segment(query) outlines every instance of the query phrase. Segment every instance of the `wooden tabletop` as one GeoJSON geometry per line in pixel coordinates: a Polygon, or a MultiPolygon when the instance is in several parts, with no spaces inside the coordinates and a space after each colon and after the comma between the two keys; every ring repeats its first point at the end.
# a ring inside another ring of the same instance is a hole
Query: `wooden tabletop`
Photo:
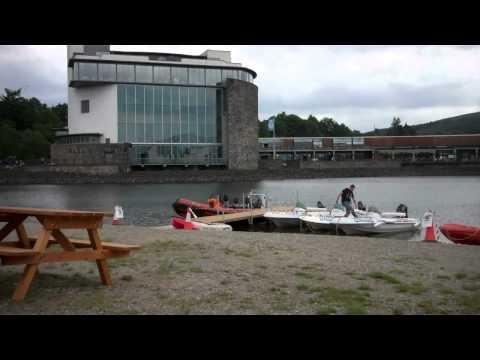
{"type": "Polygon", "coordinates": [[[105,212],[84,211],[72,210],[59,209],[43,208],[32,208],[10,207],[0,207],[0,214],[16,214],[34,216],[66,216],[70,217],[72,216],[79,217],[86,216],[84,217],[95,216],[107,216],[111,217],[114,214],[105,212]]]}

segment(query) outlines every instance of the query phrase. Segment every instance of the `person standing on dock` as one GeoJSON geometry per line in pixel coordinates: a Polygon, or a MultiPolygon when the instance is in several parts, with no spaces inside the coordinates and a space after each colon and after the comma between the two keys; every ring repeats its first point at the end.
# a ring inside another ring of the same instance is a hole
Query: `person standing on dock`
{"type": "Polygon", "coordinates": [[[350,187],[343,189],[341,193],[338,194],[336,202],[338,204],[339,199],[341,196],[342,201],[342,205],[345,207],[346,211],[345,217],[348,217],[351,212],[354,217],[357,217],[356,212],[355,214],[354,209],[352,206],[352,201],[356,208],[356,202],[353,191],[354,191],[355,187],[356,186],[352,184],[350,187]]]}

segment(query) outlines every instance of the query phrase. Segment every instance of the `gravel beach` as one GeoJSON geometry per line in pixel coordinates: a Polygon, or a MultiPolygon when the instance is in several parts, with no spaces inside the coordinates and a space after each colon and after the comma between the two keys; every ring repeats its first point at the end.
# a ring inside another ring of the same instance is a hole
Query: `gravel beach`
{"type": "MultiPolygon", "coordinates": [[[[130,257],[109,260],[113,286],[107,287],[101,285],[95,262],[55,263],[42,266],[25,300],[14,304],[10,299],[22,272],[23,266],[0,266],[0,314],[480,314],[480,247],[418,242],[393,239],[285,233],[233,232],[203,232],[162,230],[153,227],[117,226],[105,225],[101,232],[102,240],[143,245],[141,250],[133,252],[130,257]]],[[[86,234],[73,231],[68,233],[77,238],[86,238],[86,234]]],[[[28,231],[33,234],[38,227],[34,224],[28,224],[28,231]]]]}

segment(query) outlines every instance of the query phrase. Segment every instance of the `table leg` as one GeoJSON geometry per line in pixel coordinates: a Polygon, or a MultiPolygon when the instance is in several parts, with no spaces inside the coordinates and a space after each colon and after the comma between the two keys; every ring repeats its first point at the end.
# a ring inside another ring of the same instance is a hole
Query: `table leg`
{"type": "Polygon", "coordinates": [[[16,230],[17,236],[20,242],[24,248],[31,248],[31,245],[24,225],[22,224],[21,224],[17,226],[16,230]]]}
{"type": "MultiPolygon", "coordinates": [[[[18,301],[23,300],[29,289],[32,281],[34,277],[37,272],[39,263],[38,262],[38,255],[36,258],[36,263],[28,264],[26,266],[22,278],[15,291],[13,297],[13,301],[18,301]]],[[[44,253],[47,246],[50,236],[50,232],[43,228],[33,248],[35,250],[42,254],[44,253]]]]}
{"type": "MultiPolygon", "coordinates": [[[[96,260],[97,266],[100,274],[101,280],[104,285],[111,285],[112,283],[106,259],[102,259],[100,260],[96,260]]],[[[101,251],[102,249],[101,241],[97,229],[87,229],[89,238],[93,248],[101,251]]]]}
{"type": "Polygon", "coordinates": [[[1,241],[9,235],[13,230],[17,229],[19,225],[21,225],[23,221],[28,217],[23,215],[19,215],[14,217],[12,216],[10,221],[1,229],[0,230],[0,241],[1,241]]]}

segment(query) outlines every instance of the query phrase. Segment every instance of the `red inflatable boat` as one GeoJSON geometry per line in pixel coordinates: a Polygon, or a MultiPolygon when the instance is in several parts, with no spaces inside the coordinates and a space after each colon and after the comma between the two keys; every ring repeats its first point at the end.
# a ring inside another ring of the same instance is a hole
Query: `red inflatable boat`
{"type": "Polygon", "coordinates": [[[211,206],[207,203],[196,202],[185,198],[180,198],[175,201],[172,205],[176,213],[181,216],[185,217],[187,212],[187,208],[191,208],[196,215],[200,217],[204,216],[208,216],[220,214],[228,214],[240,212],[248,210],[249,209],[238,208],[240,209],[222,207],[221,205],[216,207],[211,206]]]}
{"type": "Polygon", "coordinates": [[[458,224],[445,224],[440,226],[440,231],[450,240],[455,243],[461,244],[476,245],[480,245],[480,227],[474,227],[458,224]]]}

